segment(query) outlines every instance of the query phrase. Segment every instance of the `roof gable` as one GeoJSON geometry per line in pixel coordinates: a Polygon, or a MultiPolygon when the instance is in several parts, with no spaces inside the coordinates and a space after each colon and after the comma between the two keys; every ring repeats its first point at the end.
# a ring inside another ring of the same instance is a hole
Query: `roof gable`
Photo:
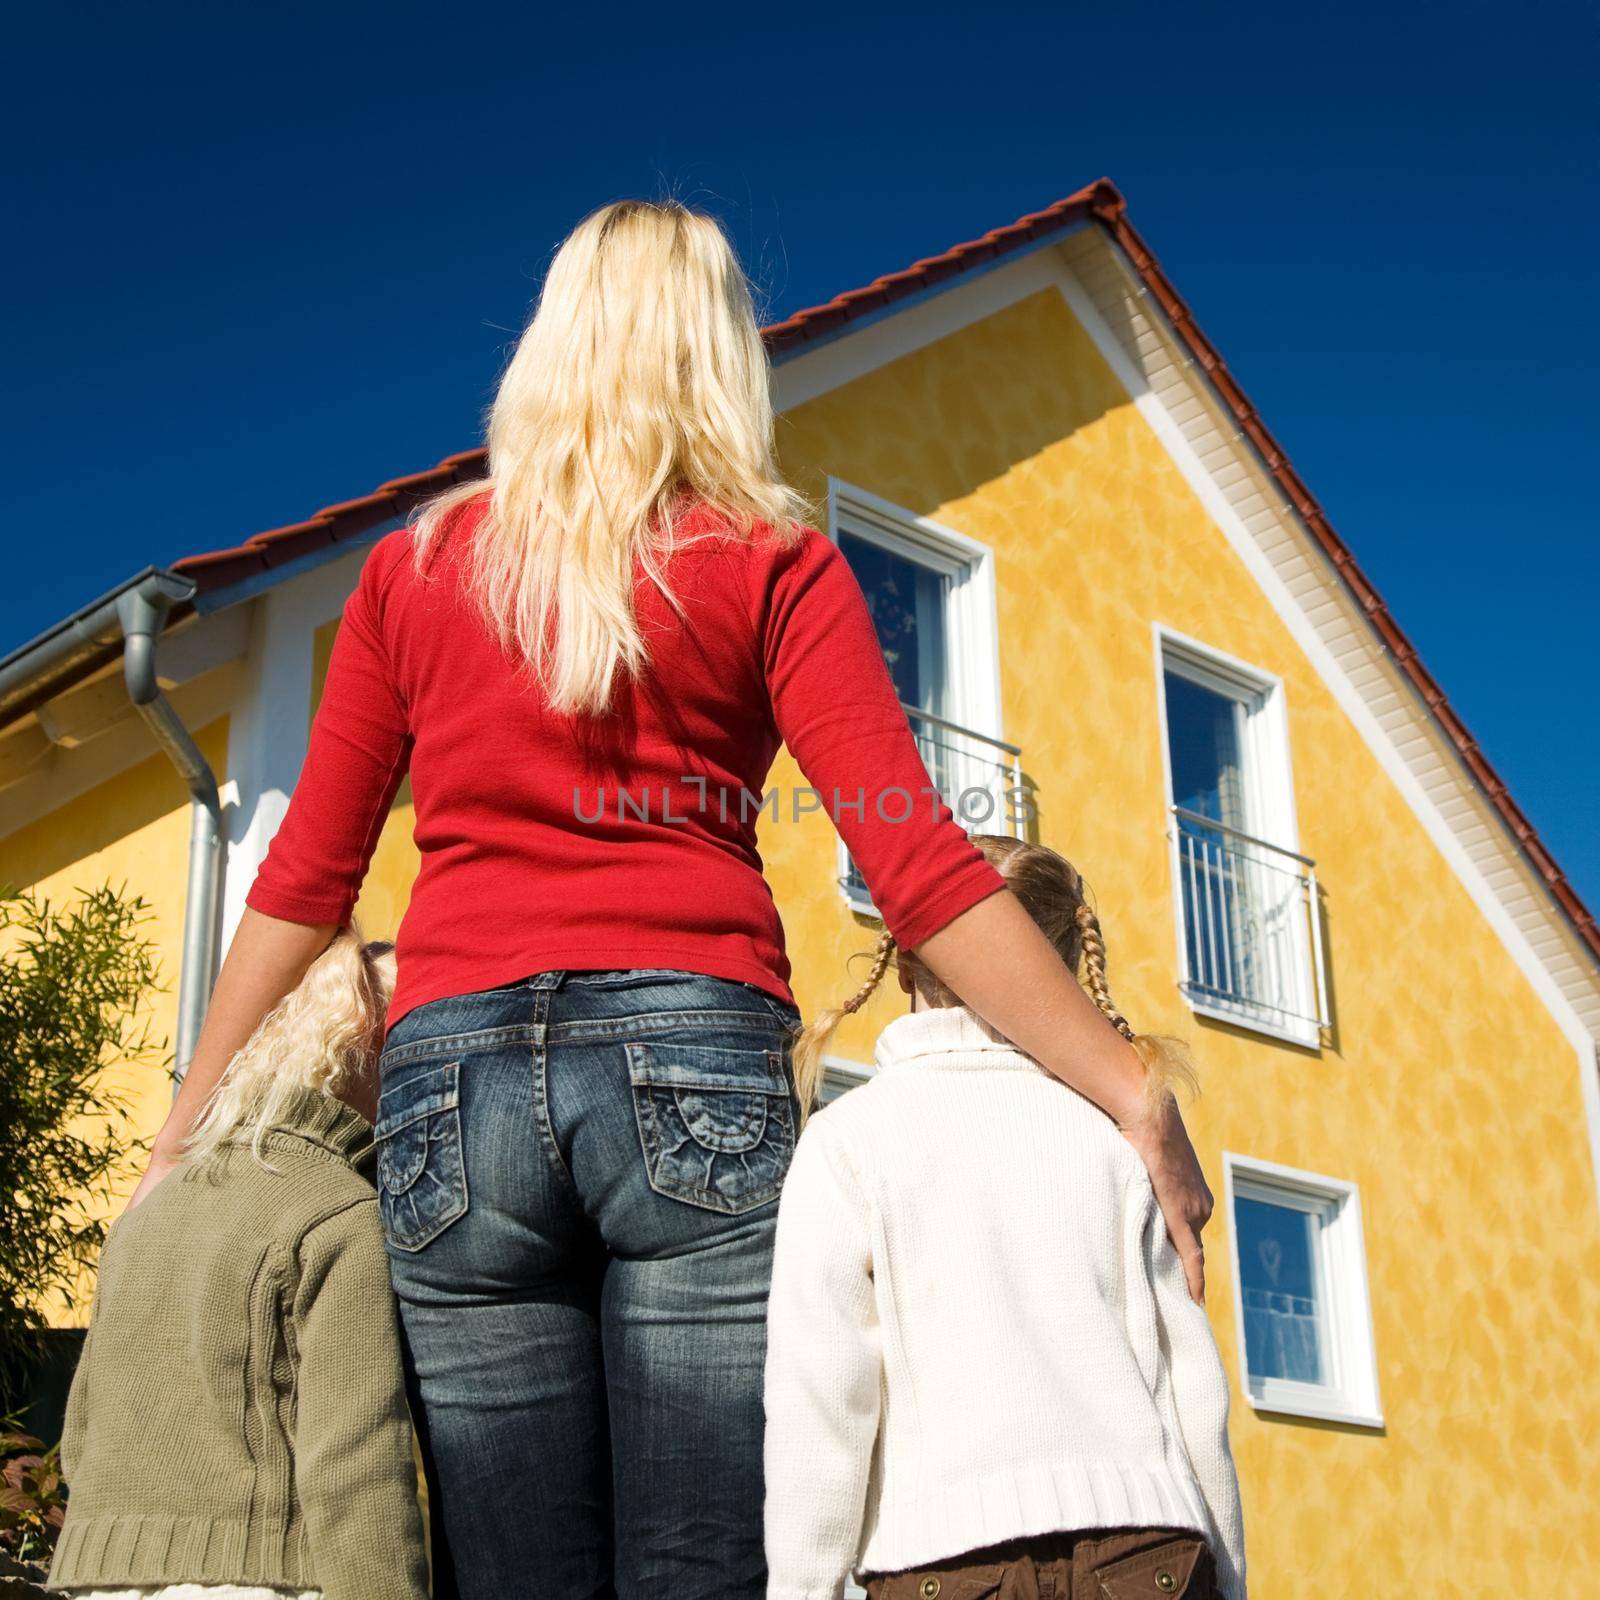
{"type": "MultiPolygon", "coordinates": [[[[840,339],[983,271],[1008,264],[1029,251],[1059,242],[1125,353],[1153,337],[1178,353],[1228,419],[1275,505],[1271,514],[1290,517],[1328,564],[1370,635],[1370,644],[1441,737],[1438,749],[1460,766],[1534,879],[1575,933],[1591,964],[1600,963],[1600,928],[1353,556],[1127,215],[1126,203],[1114,185],[1104,178],[1035,213],[790,316],[763,331],[776,363],[840,339]],[[1111,264],[1109,277],[1086,270],[1096,261],[1111,264]]],[[[201,596],[262,577],[393,524],[440,489],[484,475],[487,457],[481,449],[454,454],[427,471],[391,480],[367,495],[324,508],[306,521],[256,534],[239,546],[185,557],[173,566],[196,583],[201,596]]],[[[1373,689],[1387,672],[1378,667],[1373,689]]]]}

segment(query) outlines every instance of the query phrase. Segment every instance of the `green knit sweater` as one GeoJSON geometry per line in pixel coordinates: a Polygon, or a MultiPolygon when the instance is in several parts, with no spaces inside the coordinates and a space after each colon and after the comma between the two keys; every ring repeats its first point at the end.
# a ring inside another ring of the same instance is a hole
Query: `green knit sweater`
{"type": "Polygon", "coordinates": [[[357,1113],[322,1095],[305,1092],[263,1142],[264,1165],[244,1146],[229,1147],[210,1164],[181,1168],[116,1222],[103,1249],[91,1326],[72,1388],[61,1452],[71,1500],[50,1576],[52,1586],[93,1589],[210,1582],[321,1590],[328,1600],[421,1600],[427,1593],[419,1508],[396,1320],[374,1190],[365,1175],[372,1129],[357,1113]]]}

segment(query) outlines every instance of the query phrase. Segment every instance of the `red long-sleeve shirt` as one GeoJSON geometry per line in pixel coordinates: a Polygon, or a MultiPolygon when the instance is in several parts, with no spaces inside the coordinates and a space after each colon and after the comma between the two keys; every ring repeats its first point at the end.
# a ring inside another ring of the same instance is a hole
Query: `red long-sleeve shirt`
{"type": "MultiPolygon", "coordinates": [[[[289,808],[247,899],[256,910],[291,922],[346,922],[399,783],[410,773],[421,865],[398,938],[399,983],[389,1021],[423,1002],[503,985],[542,970],[662,967],[742,980],[789,999],[783,932],[755,844],[760,797],[780,742],[786,743],[845,839],[887,924],[903,947],[914,947],[1003,884],[936,797],[896,696],[861,591],[839,550],[813,529],[789,543],[760,528],[751,539],[717,536],[713,513],[697,512],[687,531],[711,531],[674,555],[669,576],[681,616],[647,583],[636,589],[637,618],[650,646],[650,670],[637,684],[623,683],[607,716],[587,719],[553,712],[528,671],[501,648],[463,587],[471,511],[447,532],[419,576],[409,530],[387,536],[373,550],[344,612],[304,766],[289,808]]],[[[777,822],[768,826],[793,826],[795,795],[779,793],[777,822]]]]}

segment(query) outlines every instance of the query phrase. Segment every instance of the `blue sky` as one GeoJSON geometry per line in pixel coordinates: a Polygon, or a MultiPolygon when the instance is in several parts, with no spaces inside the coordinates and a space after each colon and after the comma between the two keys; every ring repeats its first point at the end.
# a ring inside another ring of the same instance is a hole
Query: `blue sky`
{"type": "Polygon", "coordinates": [[[1597,20],[1590,4],[1094,5],[911,7],[359,6],[35,6],[12,17],[8,103],[0,112],[9,246],[0,256],[7,335],[3,385],[8,583],[0,600],[0,650],[9,649],[143,564],[234,542],[477,442],[482,409],[553,244],[591,206],[620,194],[674,192],[724,216],[774,316],[868,280],[1109,174],[1199,317],[1590,904],[1600,904],[1592,618],[1596,588],[1594,430],[1597,20]]]}

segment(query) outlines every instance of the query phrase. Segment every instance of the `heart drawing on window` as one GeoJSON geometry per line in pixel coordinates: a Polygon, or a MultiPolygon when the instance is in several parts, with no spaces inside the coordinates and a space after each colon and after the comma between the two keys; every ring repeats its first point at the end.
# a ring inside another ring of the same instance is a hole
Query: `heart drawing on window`
{"type": "Polygon", "coordinates": [[[1277,1285],[1282,1264],[1282,1247],[1277,1239],[1264,1239],[1259,1246],[1259,1253],[1262,1265],[1271,1283],[1277,1285]]]}

